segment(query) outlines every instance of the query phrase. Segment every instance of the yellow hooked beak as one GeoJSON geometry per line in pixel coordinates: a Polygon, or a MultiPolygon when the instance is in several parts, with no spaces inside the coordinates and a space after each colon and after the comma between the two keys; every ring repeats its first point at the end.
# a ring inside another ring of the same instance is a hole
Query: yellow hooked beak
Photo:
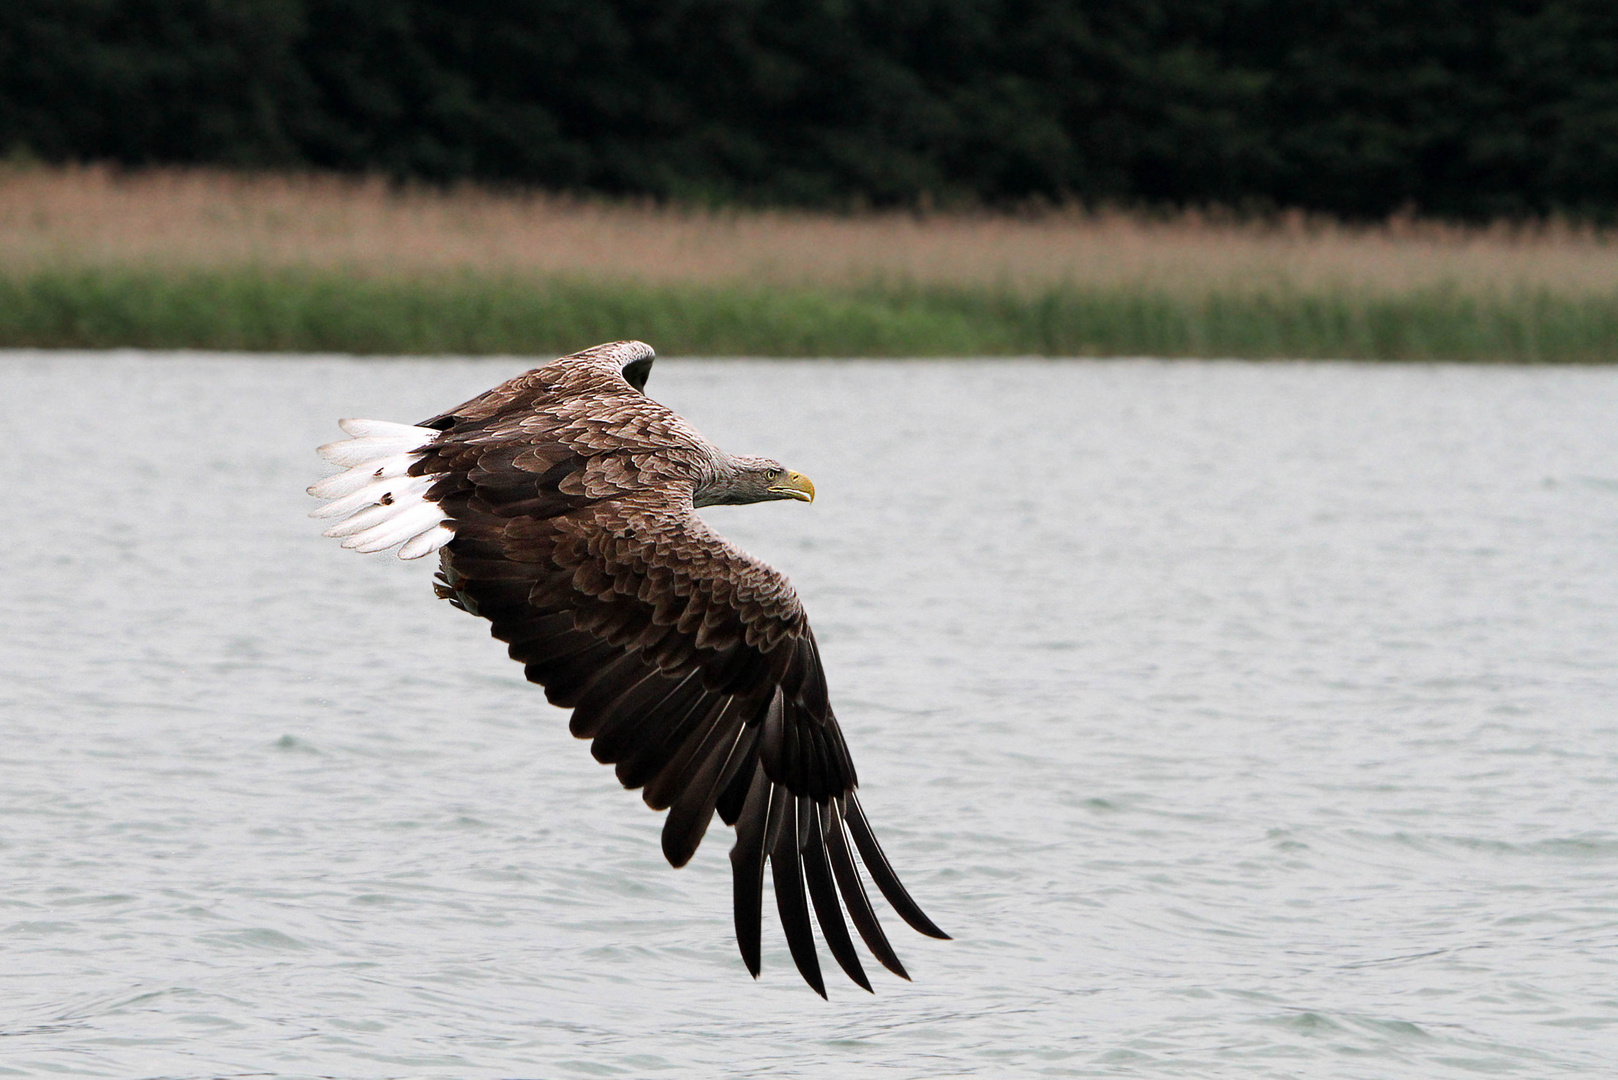
{"type": "Polygon", "coordinates": [[[813,503],[815,495],[815,487],[808,477],[796,472],[789,471],[767,489],[770,493],[785,497],[813,503]]]}

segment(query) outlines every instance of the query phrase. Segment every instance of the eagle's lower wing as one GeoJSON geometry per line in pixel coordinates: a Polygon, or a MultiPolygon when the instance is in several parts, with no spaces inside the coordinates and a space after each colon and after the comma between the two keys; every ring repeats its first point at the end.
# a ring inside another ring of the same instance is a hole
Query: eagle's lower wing
{"type": "Polygon", "coordinates": [[[500,433],[499,424],[452,424],[411,472],[434,482],[429,497],[441,508],[454,535],[441,554],[440,595],[483,618],[554,704],[573,709],[571,729],[654,809],[669,809],[662,835],[663,852],[675,867],[691,859],[716,810],[737,832],[733,861],[737,941],[750,972],[759,973],[763,873],[771,865],[778,908],[795,963],[809,984],[824,996],[809,916],[811,904],[829,949],[854,982],[870,989],[839,909],[839,899],[876,959],[902,977],[906,973],[882,932],[860,880],[856,857],[899,915],[923,934],[945,937],[908,895],[881,852],[855,797],[856,773],[828,699],[819,651],[795,593],[781,575],[722,541],[683,501],[630,484],[614,468],[628,468],[628,454],[604,456],[535,431],[500,433]]]}

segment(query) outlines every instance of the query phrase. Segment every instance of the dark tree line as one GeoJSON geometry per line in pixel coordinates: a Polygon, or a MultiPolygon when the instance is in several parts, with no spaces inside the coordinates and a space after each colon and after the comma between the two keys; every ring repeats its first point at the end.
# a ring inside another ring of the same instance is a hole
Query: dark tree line
{"type": "Polygon", "coordinates": [[[437,180],[467,179],[671,198],[838,206],[1076,198],[1094,202],[1302,207],[1364,217],[1400,210],[1468,218],[1560,212],[1610,219],[1618,210],[1618,4],[1606,0],[458,0],[7,0],[0,4],[0,151],[64,160],[331,168],[437,180]]]}

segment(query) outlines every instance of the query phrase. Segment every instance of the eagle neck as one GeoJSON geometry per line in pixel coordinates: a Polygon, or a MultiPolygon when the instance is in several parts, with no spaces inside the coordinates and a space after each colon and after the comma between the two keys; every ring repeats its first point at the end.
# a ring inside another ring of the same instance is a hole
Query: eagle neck
{"type": "Polygon", "coordinates": [[[693,503],[696,508],[726,503],[729,491],[742,474],[742,467],[732,456],[712,445],[708,445],[703,459],[699,464],[697,477],[693,487],[693,503]]]}

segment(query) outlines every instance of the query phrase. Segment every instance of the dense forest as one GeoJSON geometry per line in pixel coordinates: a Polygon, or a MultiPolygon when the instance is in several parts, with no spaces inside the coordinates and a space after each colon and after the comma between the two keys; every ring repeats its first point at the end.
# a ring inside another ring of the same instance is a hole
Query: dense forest
{"type": "Polygon", "coordinates": [[[1401,211],[1468,219],[1560,213],[1606,220],[1618,216],[1618,4],[1606,0],[439,0],[8,0],[0,6],[0,154],[20,160],[168,163],[378,172],[433,181],[472,180],[682,200],[825,206],[1022,203],[1045,199],[1153,206],[1303,207],[1360,219],[1401,211]]]}

